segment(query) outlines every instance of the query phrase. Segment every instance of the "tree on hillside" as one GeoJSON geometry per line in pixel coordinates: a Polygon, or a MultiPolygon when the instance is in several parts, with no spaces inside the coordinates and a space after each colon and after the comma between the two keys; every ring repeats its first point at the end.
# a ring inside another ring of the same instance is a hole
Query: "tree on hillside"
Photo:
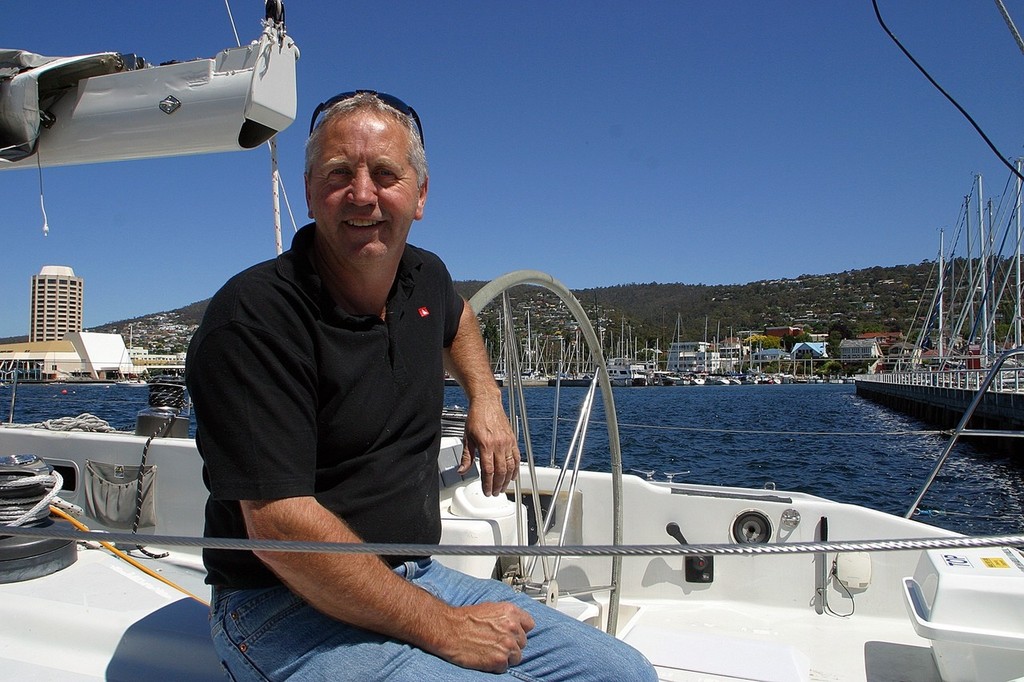
{"type": "Polygon", "coordinates": [[[757,334],[749,336],[749,343],[751,348],[771,349],[777,349],[781,347],[781,342],[779,337],[765,335],[763,334],[757,334]]]}
{"type": "Polygon", "coordinates": [[[780,342],[782,348],[788,352],[791,352],[797,343],[808,342],[812,340],[812,338],[808,332],[802,332],[797,334],[787,334],[782,336],[780,342]]]}

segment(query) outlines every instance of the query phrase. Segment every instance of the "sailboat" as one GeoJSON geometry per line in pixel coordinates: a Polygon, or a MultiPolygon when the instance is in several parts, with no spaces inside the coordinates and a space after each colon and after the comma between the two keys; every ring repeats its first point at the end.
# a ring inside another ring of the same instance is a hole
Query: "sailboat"
{"type": "MultiPolygon", "coordinates": [[[[597,369],[576,418],[577,430],[560,464],[541,466],[523,433],[527,456],[514,494],[484,503],[478,478],[454,475],[463,447],[458,435],[444,435],[438,460],[443,532],[441,546],[421,548],[457,570],[488,578],[496,575],[546,603],[628,642],[649,657],[662,680],[1010,680],[1024,672],[1024,537],[968,538],[914,520],[799,492],[649,480],[623,473],[614,394],[599,338],[575,296],[552,275],[529,270],[500,275],[469,301],[477,313],[512,286],[538,286],[553,292],[576,319],[597,369]],[[606,472],[582,469],[583,444],[593,408],[601,400],[608,439],[606,472]]],[[[9,626],[0,631],[0,668],[9,679],[220,680],[224,676],[209,639],[204,571],[198,551],[204,545],[253,548],[251,542],[204,539],[202,465],[193,439],[158,427],[134,433],[50,430],[0,425],[0,494],[7,502],[10,486],[21,486],[18,518],[6,521],[0,544],[0,615],[9,626]]],[[[257,145],[294,119],[297,48],[287,35],[277,3],[270,3],[263,32],[250,46],[227,49],[212,59],[154,67],[94,54],[80,61],[26,59],[17,95],[33,114],[15,118],[4,108],[9,167],[247,149],[257,145]],[[235,82],[217,94],[216,74],[235,82]],[[199,78],[193,92],[182,86],[188,73],[199,78]],[[166,87],[138,90],[141,82],[162,81],[166,87]],[[201,121],[189,115],[194,95],[201,121]],[[45,98],[31,96],[33,79],[45,98]],[[137,93],[144,92],[147,106],[137,107],[137,93]],[[96,113],[104,101],[111,112],[96,113]]],[[[521,407],[521,373],[509,367],[508,403],[514,425],[529,423],[521,407]]],[[[170,383],[158,406],[169,422],[179,419],[188,399],[170,383]]],[[[294,546],[292,550],[386,552],[388,547],[367,545],[294,546]]]]}

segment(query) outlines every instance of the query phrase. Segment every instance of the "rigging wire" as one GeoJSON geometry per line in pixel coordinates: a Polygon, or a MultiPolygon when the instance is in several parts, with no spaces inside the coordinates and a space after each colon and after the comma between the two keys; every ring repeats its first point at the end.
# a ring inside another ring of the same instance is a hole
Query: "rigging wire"
{"type": "Polygon", "coordinates": [[[910,61],[943,96],[963,115],[984,141],[991,150],[1010,171],[1015,176],[1024,182],[1024,177],[1008,160],[999,150],[968,112],[940,85],[903,45],[887,26],[883,20],[876,0],[871,0],[877,21],[885,32],[910,61]]]}
{"type": "Polygon", "coordinates": [[[230,4],[230,0],[225,0],[225,8],[227,12],[228,16],[229,22],[231,26],[237,46],[240,46],[240,42],[239,35],[236,28],[231,9],[230,4]]]}
{"type": "Polygon", "coordinates": [[[1002,0],[995,0],[996,4],[1016,43],[1021,52],[1024,53],[1024,41],[1019,33],[1002,0]]]}

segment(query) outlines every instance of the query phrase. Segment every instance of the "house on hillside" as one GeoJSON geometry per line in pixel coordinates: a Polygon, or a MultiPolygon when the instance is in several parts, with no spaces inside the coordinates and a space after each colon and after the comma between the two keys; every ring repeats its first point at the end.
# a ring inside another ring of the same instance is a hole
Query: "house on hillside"
{"type": "Polygon", "coordinates": [[[841,362],[860,362],[867,361],[872,362],[883,356],[880,346],[877,340],[873,338],[859,339],[845,339],[841,340],[839,346],[841,362]]]}
{"type": "Polygon", "coordinates": [[[751,350],[751,365],[759,367],[764,364],[768,364],[774,362],[780,362],[785,360],[789,360],[791,356],[785,350],[776,348],[760,348],[751,350]]]}
{"type": "Polygon", "coordinates": [[[816,360],[828,357],[826,343],[822,342],[800,342],[795,344],[791,352],[791,357],[795,360],[804,360],[809,359],[816,360]]]}
{"type": "Polygon", "coordinates": [[[785,336],[797,336],[804,333],[803,328],[791,326],[781,326],[779,327],[770,327],[765,329],[765,335],[775,337],[781,338],[785,336]]]}
{"type": "Polygon", "coordinates": [[[902,333],[898,332],[866,332],[858,335],[856,340],[872,341],[876,342],[879,347],[881,355],[887,355],[890,347],[904,341],[904,337],[902,333]]]}
{"type": "Polygon", "coordinates": [[[885,365],[886,369],[892,371],[908,370],[918,365],[920,361],[921,349],[911,343],[903,342],[891,344],[885,352],[884,356],[886,360],[885,365]]]}

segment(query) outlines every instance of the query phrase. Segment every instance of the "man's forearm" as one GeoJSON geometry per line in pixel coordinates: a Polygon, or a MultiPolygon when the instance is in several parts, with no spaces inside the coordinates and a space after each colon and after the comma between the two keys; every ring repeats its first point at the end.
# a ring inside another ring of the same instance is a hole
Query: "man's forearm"
{"type": "Polygon", "coordinates": [[[480,333],[478,320],[467,302],[463,310],[458,331],[450,347],[445,353],[445,367],[457,380],[471,401],[475,398],[490,398],[500,400],[500,392],[494,379],[493,373],[484,343],[480,333]]]}
{"type": "MultiPolygon", "coordinates": [[[[511,603],[486,603],[454,608],[397,575],[376,556],[364,554],[323,554],[260,551],[256,554],[294,592],[313,607],[332,618],[406,642],[460,666],[492,672],[501,672],[519,660],[526,641],[526,633],[535,625],[529,615],[511,603]]],[[[345,543],[363,541],[343,521],[324,508],[312,496],[268,501],[245,501],[241,503],[250,537],[262,539],[296,539],[345,543]]]]}
{"type": "MultiPolygon", "coordinates": [[[[342,621],[412,643],[427,650],[435,649],[438,622],[445,620],[451,607],[398,576],[377,556],[368,554],[312,553],[257,551],[257,555],[289,588],[322,613],[342,621]]],[[[324,508],[312,497],[256,502],[243,502],[242,506],[250,536],[261,539],[300,539],[311,541],[358,543],[363,541],[343,521],[324,508]]]]}
{"type": "Polygon", "coordinates": [[[483,492],[487,495],[497,495],[503,492],[511,481],[518,475],[520,454],[517,442],[502,406],[500,389],[495,381],[476,317],[469,305],[465,303],[458,332],[446,356],[446,365],[466,392],[469,402],[469,412],[467,416],[465,444],[460,471],[467,471],[474,457],[479,457],[483,492]]]}

